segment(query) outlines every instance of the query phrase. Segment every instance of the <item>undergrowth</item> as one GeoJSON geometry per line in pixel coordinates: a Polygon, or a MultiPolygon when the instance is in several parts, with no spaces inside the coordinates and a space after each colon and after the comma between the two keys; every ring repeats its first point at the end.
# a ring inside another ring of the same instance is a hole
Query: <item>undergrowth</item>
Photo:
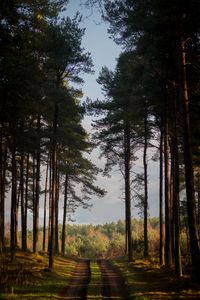
{"type": "Polygon", "coordinates": [[[59,256],[55,258],[54,264],[54,268],[52,272],[49,271],[48,266],[48,259],[47,255],[43,254],[35,254],[29,253],[17,252],[16,257],[15,263],[9,263],[9,257],[1,258],[1,269],[0,278],[1,280],[0,299],[22,299],[24,300],[29,299],[33,299],[37,300],[41,299],[45,300],[50,299],[58,299],[57,295],[61,292],[63,288],[67,286],[72,275],[71,275],[76,263],[72,260],[64,258],[59,256]]]}
{"type": "Polygon", "coordinates": [[[140,300],[157,299],[162,300],[169,299],[173,300],[180,299],[188,300],[193,299],[200,299],[200,286],[194,283],[192,283],[188,277],[184,277],[180,278],[175,277],[173,273],[168,271],[165,269],[160,267],[155,261],[143,260],[137,260],[134,262],[129,262],[123,259],[113,261],[114,264],[122,273],[129,291],[130,299],[135,300],[140,300]]]}

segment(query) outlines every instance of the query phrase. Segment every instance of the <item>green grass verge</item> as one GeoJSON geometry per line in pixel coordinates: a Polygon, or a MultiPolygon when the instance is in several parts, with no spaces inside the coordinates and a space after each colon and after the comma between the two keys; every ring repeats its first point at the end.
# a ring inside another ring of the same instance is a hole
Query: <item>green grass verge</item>
{"type": "Polygon", "coordinates": [[[101,271],[100,271],[98,263],[95,261],[91,261],[90,264],[91,279],[89,284],[88,286],[87,295],[87,299],[91,299],[89,300],[95,299],[99,299],[99,300],[103,299],[101,293],[102,282],[101,271]]]}
{"type": "Polygon", "coordinates": [[[155,261],[142,260],[138,260],[130,263],[124,259],[113,261],[113,264],[118,268],[119,268],[124,278],[129,291],[130,299],[135,300],[147,300],[151,299],[155,300],[157,299],[161,300],[170,299],[182,299],[187,300],[196,299],[200,299],[200,286],[191,282],[189,278],[185,277],[181,278],[174,277],[173,274],[160,267],[155,261]]]}
{"type": "MultiPolygon", "coordinates": [[[[15,263],[15,269],[19,263],[20,268],[24,268],[29,271],[29,278],[27,282],[20,287],[15,284],[14,282],[9,285],[13,286],[10,288],[8,293],[0,293],[0,299],[19,299],[28,300],[32,299],[37,300],[41,299],[45,300],[50,299],[63,299],[57,295],[67,286],[71,278],[71,274],[76,264],[75,261],[61,257],[55,257],[53,272],[49,272],[47,267],[48,265],[48,259],[47,255],[35,255],[31,253],[27,254],[21,253],[17,253],[17,259],[15,263]]],[[[12,268],[12,263],[6,267],[8,268],[12,268]]]]}

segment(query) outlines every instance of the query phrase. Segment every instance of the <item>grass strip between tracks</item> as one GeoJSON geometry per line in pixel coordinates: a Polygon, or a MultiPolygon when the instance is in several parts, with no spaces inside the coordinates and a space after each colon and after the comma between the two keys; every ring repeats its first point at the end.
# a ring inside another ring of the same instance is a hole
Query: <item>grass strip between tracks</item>
{"type": "Polygon", "coordinates": [[[91,299],[96,299],[100,300],[103,299],[101,294],[102,282],[102,278],[100,269],[98,263],[95,261],[91,260],[90,262],[90,266],[91,278],[89,285],[88,284],[87,299],[93,300],[91,299]]]}

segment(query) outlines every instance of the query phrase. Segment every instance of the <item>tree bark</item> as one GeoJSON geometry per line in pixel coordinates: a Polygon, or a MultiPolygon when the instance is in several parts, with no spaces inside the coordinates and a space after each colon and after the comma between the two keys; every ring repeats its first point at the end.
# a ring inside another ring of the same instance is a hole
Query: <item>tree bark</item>
{"type": "Polygon", "coordinates": [[[174,249],[175,267],[175,271],[176,275],[181,276],[182,276],[182,267],[181,256],[180,237],[180,205],[179,186],[179,156],[178,151],[177,134],[176,129],[174,133],[175,138],[174,145],[174,193],[173,198],[174,206],[173,204],[174,210],[174,218],[175,232],[174,230],[175,236],[175,245],[174,249]]]}
{"type": "Polygon", "coordinates": [[[48,155],[47,163],[46,172],[45,187],[44,202],[44,209],[43,224],[43,251],[45,251],[46,239],[46,209],[47,199],[48,183],[48,178],[49,162],[49,157],[48,155]]]}
{"type": "MultiPolygon", "coordinates": [[[[59,171],[57,167],[56,169],[56,194],[55,211],[55,254],[59,255],[59,227],[57,226],[59,226],[58,222],[59,224],[59,171]]],[[[57,163],[56,164],[57,166],[57,163]]]]}
{"type": "Polygon", "coordinates": [[[38,115],[37,122],[37,132],[38,140],[36,156],[36,181],[35,192],[34,211],[34,215],[33,234],[33,252],[37,252],[38,237],[39,225],[39,206],[40,188],[40,162],[41,158],[40,142],[40,137],[41,119],[40,115],[38,115]]]}
{"type": "Polygon", "coordinates": [[[192,277],[200,283],[200,255],[199,240],[197,228],[196,217],[196,208],[194,186],[194,178],[192,158],[191,135],[190,119],[189,108],[189,103],[188,88],[186,72],[186,53],[185,44],[182,26],[182,20],[180,20],[179,44],[180,72],[180,91],[182,104],[183,126],[184,150],[185,177],[186,187],[187,206],[188,222],[189,231],[190,239],[190,249],[192,260],[192,277]]]}
{"type": "Polygon", "coordinates": [[[25,215],[24,219],[25,217],[24,223],[25,221],[25,233],[24,231],[25,237],[25,250],[27,250],[27,225],[28,209],[28,192],[29,176],[29,153],[27,154],[26,163],[26,174],[25,191],[25,215]]]}
{"type": "Polygon", "coordinates": [[[147,124],[147,114],[145,111],[144,126],[144,151],[143,156],[144,174],[144,258],[146,258],[149,256],[148,249],[148,227],[147,229],[148,221],[148,183],[147,164],[147,148],[148,138],[148,134],[147,129],[148,131],[147,124]]]}
{"type": "Polygon", "coordinates": [[[0,184],[0,253],[3,253],[5,248],[5,180],[6,176],[7,160],[7,140],[3,148],[3,138],[5,138],[3,135],[3,130],[1,127],[0,140],[0,184]]]}
{"type": "Polygon", "coordinates": [[[175,94],[173,106],[173,118],[174,120],[173,124],[172,143],[172,147],[174,162],[174,170],[173,191],[173,201],[174,223],[174,248],[175,270],[175,274],[181,277],[182,275],[182,265],[181,256],[180,235],[180,198],[179,191],[180,187],[179,166],[179,159],[178,138],[177,117],[178,107],[177,103],[178,95],[177,91],[176,84],[174,84],[174,94],[175,94]]]}
{"type": "Polygon", "coordinates": [[[49,214],[48,231],[48,253],[50,250],[50,244],[51,228],[51,214],[52,204],[51,206],[52,200],[52,154],[50,151],[50,158],[49,167],[50,165],[49,174],[49,214]]]}
{"type": "Polygon", "coordinates": [[[0,253],[3,253],[4,249],[4,200],[2,192],[3,188],[3,148],[3,131],[2,126],[1,124],[0,131],[0,253]]]}
{"type": "Polygon", "coordinates": [[[26,239],[25,230],[26,232],[25,223],[25,211],[24,194],[24,154],[22,151],[21,158],[20,176],[20,187],[21,205],[21,228],[22,238],[21,236],[22,250],[25,251],[26,249],[26,239]]]}
{"type": "MultiPolygon", "coordinates": [[[[32,184],[32,202],[33,206],[32,204],[33,218],[33,237],[34,235],[34,227],[35,211],[35,184],[36,180],[35,176],[36,178],[35,172],[36,174],[35,169],[35,154],[33,154],[32,173],[33,171],[32,184]]],[[[34,240],[34,237],[33,238],[34,240]]]]}
{"type": "Polygon", "coordinates": [[[13,137],[11,148],[12,162],[12,182],[11,201],[11,220],[10,225],[11,223],[10,234],[10,243],[11,257],[11,261],[14,261],[15,259],[16,245],[16,217],[17,199],[17,185],[16,181],[17,181],[16,162],[16,150],[15,137],[13,137]]]}
{"type": "Polygon", "coordinates": [[[172,246],[171,227],[171,203],[170,194],[171,196],[170,189],[170,158],[169,137],[169,126],[168,124],[167,109],[165,113],[164,128],[164,150],[165,170],[165,259],[166,267],[171,270],[172,264],[172,246]]]}
{"type": "Polygon", "coordinates": [[[62,233],[62,245],[61,247],[62,251],[62,255],[66,254],[65,253],[65,248],[66,232],[66,222],[67,210],[68,194],[68,175],[66,172],[65,181],[65,188],[64,199],[63,216],[62,233]]]}
{"type": "Polygon", "coordinates": [[[163,118],[161,115],[161,119],[160,138],[160,175],[159,184],[160,182],[159,189],[159,206],[160,224],[160,261],[160,265],[163,266],[165,265],[165,261],[164,244],[164,234],[163,215],[163,118]]]}
{"type": "Polygon", "coordinates": [[[52,188],[51,207],[51,233],[50,238],[49,257],[49,269],[52,270],[54,261],[55,243],[55,216],[56,188],[57,186],[56,181],[57,177],[56,170],[57,154],[56,147],[56,131],[58,115],[58,106],[59,105],[55,104],[54,116],[53,129],[52,149],[52,184],[51,188],[52,188]]]}
{"type": "MultiPolygon", "coordinates": [[[[200,187],[198,186],[198,193],[197,191],[198,195],[198,200],[197,207],[198,205],[197,212],[197,222],[198,230],[198,234],[200,234],[200,190],[199,192],[200,187]]],[[[200,175],[199,173],[198,178],[200,181],[200,175]]],[[[199,185],[200,185],[200,183],[198,184],[199,185]]]]}
{"type": "Polygon", "coordinates": [[[125,122],[124,139],[124,154],[125,174],[125,198],[126,212],[127,232],[127,239],[128,257],[129,261],[132,261],[133,256],[132,249],[132,235],[131,216],[131,199],[130,180],[130,162],[131,158],[130,143],[130,126],[129,122],[125,122]]]}

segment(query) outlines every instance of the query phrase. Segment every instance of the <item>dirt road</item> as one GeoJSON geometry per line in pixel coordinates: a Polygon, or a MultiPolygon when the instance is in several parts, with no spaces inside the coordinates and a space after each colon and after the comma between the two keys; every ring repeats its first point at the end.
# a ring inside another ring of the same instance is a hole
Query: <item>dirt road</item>
{"type": "Polygon", "coordinates": [[[60,294],[61,299],[75,300],[76,299],[86,300],[87,298],[87,287],[90,281],[90,261],[88,260],[80,260],[77,264],[77,265],[73,274],[73,276],[70,285],[60,294]]]}
{"type": "MultiPolygon", "coordinates": [[[[128,300],[128,297],[124,283],[120,275],[112,266],[108,261],[104,260],[97,260],[102,276],[101,285],[102,285],[101,289],[102,299],[128,300]]],[[[90,260],[80,260],[77,264],[70,284],[60,295],[60,299],[73,300],[77,299],[86,300],[87,298],[87,287],[90,281],[91,276],[90,271],[90,260]]]]}
{"type": "Polygon", "coordinates": [[[126,287],[122,278],[115,268],[108,262],[110,261],[103,260],[99,260],[98,262],[102,275],[102,293],[103,299],[110,299],[127,300],[128,298],[128,294],[126,288],[126,287]]]}

